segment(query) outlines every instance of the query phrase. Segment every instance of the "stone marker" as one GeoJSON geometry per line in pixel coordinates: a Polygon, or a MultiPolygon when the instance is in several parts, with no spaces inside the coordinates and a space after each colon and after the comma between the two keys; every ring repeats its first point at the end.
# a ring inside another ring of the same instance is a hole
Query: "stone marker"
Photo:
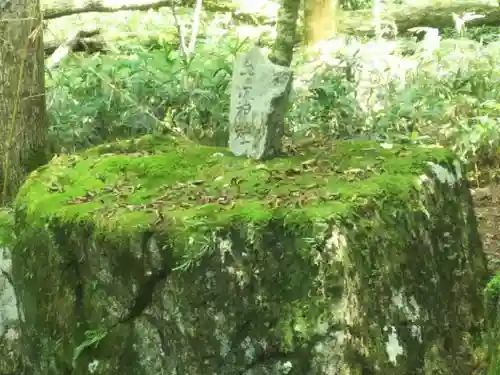
{"type": "Polygon", "coordinates": [[[290,89],[292,80],[292,73],[291,69],[273,64],[259,47],[254,47],[248,51],[237,56],[233,73],[231,89],[231,99],[229,119],[230,126],[229,141],[229,147],[235,156],[246,156],[256,159],[267,159],[276,155],[280,150],[283,131],[283,123],[288,93],[290,89]]]}

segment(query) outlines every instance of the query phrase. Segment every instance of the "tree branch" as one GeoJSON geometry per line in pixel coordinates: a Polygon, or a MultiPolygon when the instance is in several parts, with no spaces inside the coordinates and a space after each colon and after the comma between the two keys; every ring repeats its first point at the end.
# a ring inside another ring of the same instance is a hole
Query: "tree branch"
{"type": "MultiPolygon", "coordinates": [[[[93,12],[100,13],[108,13],[126,10],[133,11],[139,11],[156,10],[160,8],[176,6],[177,7],[196,8],[196,0],[152,0],[147,3],[141,3],[137,4],[131,3],[124,3],[119,1],[111,4],[105,4],[103,0],[88,0],[76,3],[70,0],[50,2],[44,0],[41,5],[44,19],[49,20],[71,15],[93,12]]],[[[253,24],[267,24],[274,22],[266,17],[249,13],[239,12],[237,6],[231,3],[217,2],[207,2],[203,5],[207,11],[214,12],[231,13],[233,19],[246,23],[253,24]]]]}

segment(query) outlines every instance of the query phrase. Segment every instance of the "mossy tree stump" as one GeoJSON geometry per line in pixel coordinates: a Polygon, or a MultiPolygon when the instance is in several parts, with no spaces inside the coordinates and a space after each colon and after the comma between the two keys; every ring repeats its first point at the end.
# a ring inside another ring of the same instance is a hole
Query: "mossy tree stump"
{"type": "Polygon", "coordinates": [[[40,373],[105,374],[325,374],[340,370],[340,374],[468,374],[473,337],[483,314],[480,294],[486,275],[485,257],[478,236],[467,183],[461,166],[452,153],[439,148],[393,146],[384,148],[376,143],[353,141],[312,145],[289,156],[262,163],[230,155],[226,149],[204,147],[177,140],[150,136],[86,150],[79,155],[61,156],[30,175],[16,199],[16,230],[18,239],[13,251],[13,271],[26,326],[30,360],[40,373]]]}

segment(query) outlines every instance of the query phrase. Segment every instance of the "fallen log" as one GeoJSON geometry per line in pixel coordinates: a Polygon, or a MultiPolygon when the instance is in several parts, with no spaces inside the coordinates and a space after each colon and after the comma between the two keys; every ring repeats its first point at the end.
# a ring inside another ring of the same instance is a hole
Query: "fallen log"
{"type": "MultiPolygon", "coordinates": [[[[174,1],[170,0],[151,0],[146,3],[142,2],[134,3],[124,1],[108,3],[104,0],[97,1],[93,0],[89,0],[76,2],[69,0],[50,2],[42,2],[41,6],[45,21],[71,15],[94,12],[99,13],[107,13],[127,10],[132,11],[139,11],[156,10],[160,8],[173,6],[190,8],[194,7],[195,1],[191,0],[174,1]]],[[[207,2],[203,4],[204,9],[210,12],[216,12],[231,13],[234,20],[250,24],[266,24],[273,23],[276,21],[262,15],[238,11],[238,6],[230,3],[225,4],[221,2],[217,3],[207,2]]]]}
{"type": "Polygon", "coordinates": [[[102,30],[98,29],[93,29],[91,30],[79,30],[73,33],[63,42],[59,40],[51,40],[44,43],[44,51],[46,56],[52,56],[58,49],[60,50],[65,47],[69,48],[72,52],[82,52],[93,53],[104,50],[104,42],[100,36],[102,30]]]}
{"type": "MultiPolygon", "coordinates": [[[[113,45],[118,42],[125,41],[129,41],[135,38],[140,41],[143,45],[147,45],[157,43],[160,35],[157,33],[153,33],[125,32],[117,34],[111,37],[101,34],[101,30],[96,29],[87,31],[83,30],[78,31],[72,34],[63,42],[60,40],[51,40],[45,43],[44,50],[45,56],[49,59],[53,54],[60,53],[65,49],[67,49],[66,53],[73,52],[84,52],[88,54],[92,54],[98,52],[104,52],[113,51],[114,49],[113,45]]],[[[176,45],[175,38],[172,38],[171,44],[176,45]]],[[[199,37],[203,38],[203,33],[199,37]]]]}
{"type": "MultiPolygon", "coordinates": [[[[71,46],[71,52],[85,52],[90,54],[98,52],[102,52],[106,50],[106,41],[105,41],[98,37],[81,37],[74,42],[71,46]]],[[[49,56],[53,54],[61,45],[58,41],[52,41],[45,44],[45,48],[44,46],[45,56],[49,56]]]]}
{"type": "Polygon", "coordinates": [[[62,44],[55,49],[46,60],[45,64],[46,68],[51,69],[57,67],[59,64],[70,52],[83,51],[90,53],[94,53],[98,50],[102,51],[104,48],[104,41],[90,39],[100,34],[100,29],[95,29],[93,30],[80,30],[75,32],[62,44]]]}
{"type": "MultiPolygon", "coordinates": [[[[496,26],[500,25],[500,7],[496,1],[460,0],[458,1],[448,1],[437,4],[432,4],[409,6],[399,6],[395,8],[389,9],[382,15],[382,22],[391,25],[396,28],[398,34],[403,34],[413,28],[420,27],[430,27],[440,29],[455,27],[454,14],[460,16],[468,13],[482,15],[483,17],[468,21],[466,27],[483,26],[496,26]]],[[[372,17],[371,10],[360,10],[362,11],[344,12],[339,19],[339,23],[338,27],[339,31],[346,34],[365,35],[373,32],[373,26],[371,25],[372,17]]]]}

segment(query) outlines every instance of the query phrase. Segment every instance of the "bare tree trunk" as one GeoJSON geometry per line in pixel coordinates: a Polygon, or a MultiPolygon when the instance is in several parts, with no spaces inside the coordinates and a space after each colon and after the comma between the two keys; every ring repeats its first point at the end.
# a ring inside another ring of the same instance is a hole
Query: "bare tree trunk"
{"type": "Polygon", "coordinates": [[[291,64],[293,56],[293,51],[295,46],[298,16],[301,0],[281,0],[278,14],[277,25],[277,34],[273,51],[270,60],[277,65],[289,67],[291,64]]]}
{"type": "MultiPolygon", "coordinates": [[[[274,64],[289,68],[291,65],[296,41],[297,24],[299,16],[299,11],[301,0],[281,0],[277,20],[276,32],[277,31],[275,43],[269,59],[274,64]]],[[[281,140],[285,132],[284,121],[285,115],[288,109],[290,91],[293,83],[293,72],[290,72],[291,76],[282,96],[275,100],[274,105],[273,121],[275,125],[275,133],[276,139],[274,143],[281,146],[281,140]]]]}
{"type": "Polygon", "coordinates": [[[6,203],[14,197],[28,172],[45,163],[47,158],[46,148],[47,126],[44,86],[44,62],[43,35],[39,0],[17,0],[6,3],[0,15],[0,127],[0,182],[2,203],[6,203]]]}
{"type": "Polygon", "coordinates": [[[319,41],[328,39],[334,36],[336,29],[336,12],[338,5],[338,0],[304,0],[304,40],[305,44],[313,44],[319,41]]]}

